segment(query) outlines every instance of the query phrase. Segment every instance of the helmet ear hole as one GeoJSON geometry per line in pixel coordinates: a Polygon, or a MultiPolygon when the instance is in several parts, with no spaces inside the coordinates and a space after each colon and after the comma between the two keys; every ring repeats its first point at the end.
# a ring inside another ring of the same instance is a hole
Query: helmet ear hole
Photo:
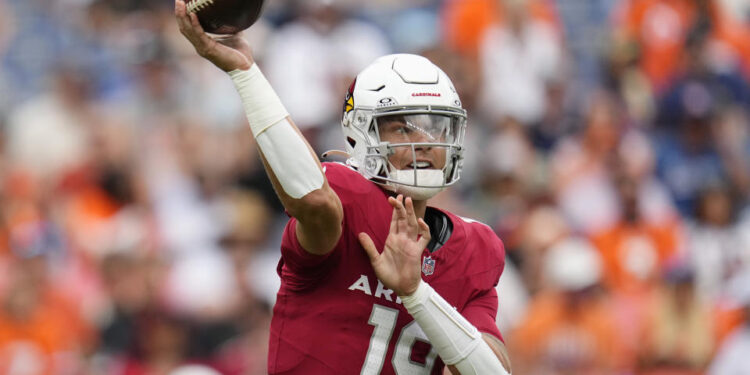
{"type": "Polygon", "coordinates": [[[354,148],[357,142],[353,138],[349,137],[347,137],[347,141],[352,148],[354,148]]]}

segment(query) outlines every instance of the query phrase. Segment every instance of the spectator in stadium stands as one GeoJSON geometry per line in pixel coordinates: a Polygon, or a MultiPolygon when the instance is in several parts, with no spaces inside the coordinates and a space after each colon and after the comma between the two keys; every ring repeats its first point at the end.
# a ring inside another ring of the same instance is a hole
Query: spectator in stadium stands
{"type": "MultiPolygon", "coordinates": [[[[441,13],[443,20],[443,30],[445,42],[448,47],[472,59],[476,59],[486,29],[495,25],[500,25],[508,22],[504,6],[504,0],[453,0],[443,2],[441,13]]],[[[524,0],[523,4],[529,14],[535,21],[545,23],[551,27],[558,28],[558,18],[553,5],[546,1],[534,0],[524,0]]]]}
{"type": "Polygon", "coordinates": [[[660,113],[656,121],[658,125],[673,129],[686,115],[695,117],[708,114],[712,111],[718,111],[720,107],[729,106],[733,104],[746,107],[750,104],[750,89],[747,85],[748,80],[742,76],[739,63],[728,56],[724,56],[715,51],[716,47],[710,38],[709,30],[702,28],[696,28],[690,32],[686,39],[686,43],[679,56],[679,65],[673,73],[673,78],[660,96],[660,113]],[[707,91],[710,98],[705,98],[700,91],[707,91]]]}
{"type": "Polygon", "coordinates": [[[641,212],[645,206],[641,199],[642,186],[632,178],[625,175],[616,176],[614,182],[620,206],[620,219],[611,227],[592,234],[592,240],[602,255],[604,266],[604,283],[609,289],[618,293],[637,294],[644,292],[652,287],[654,278],[658,278],[665,266],[677,255],[680,232],[680,222],[673,219],[660,222],[651,220],[641,212]]]}
{"type": "MultiPolygon", "coordinates": [[[[44,237],[50,233],[36,232],[29,223],[27,240],[31,240],[30,247],[24,246],[20,253],[16,253],[8,269],[10,282],[0,296],[0,372],[4,374],[30,373],[48,375],[63,373],[73,373],[81,371],[85,365],[82,361],[83,353],[87,353],[95,342],[89,325],[81,319],[79,307],[66,297],[52,282],[49,254],[36,253],[50,250],[52,246],[44,237]]],[[[16,240],[16,246],[25,241],[16,240]]]]}
{"type": "Polygon", "coordinates": [[[736,192],[738,200],[746,203],[750,202],[750,129],[747,125],[750,121],[746,107],[738,104],[728,106],[715,116],[712,125],[712,132],[717,148],[727,172],[728,181],[736,192]]]}
{"type": "Polygon", "coordinates": [[[542,118],[545,112],[547,97],[547,88],[549,83],[558,79],[563,70],[562,40],[553,27],[545,23],[537,21],[531,18],[523,0],[505,0],[501,2],[504,15],[504,23],[487,28],[481,40],[479,52],[479,65],[483,78],[481,90],[482,107],[496,122],[509,115],[528,127],[536,125],[542,118]]]}
{"type": "Polygon", "coordinates": [[[623,132],[623,120],[616,100],[605,91],[590,95],[590,101],[585,108],[583,128],[577,132],[560,138],[550,156],[551,184],[557,203],[573,226],[573,230],[586,234],[594,233],[613,225],[617,219],[617,200],[615,192],[610,182],[610,172],[623,132]]]}
{"type": "MultiPolygon", "coordinates": [[[[240,34],[215,40],[203,32],[195,13],[188,13],[184,1],[175,2],[175,16],[181,32],[201,56],[230,75],[238,91],[270,180],[291,218],[285,228],[281,245],[282,257],[277,268],[281,282],[271,324],[268,371],[272,374],[342,373],[381,374],[407,373],[430,374],[448,369],[454,374],[510,374],[510,363],[496,321],[498,299],[495,289],[505,264],[505,247],[490,227],[426,205],[428,200],[459,179],[467,114],[449,77],[425,57],[407,54],[381,56],[361,72],[351,84],[343,104],[342,123],[346,146],[347,163],[320,163],[252,57],[249,46],[240,34]]],[[[318,89],[303,84],[309,76],[287,82],[307,98],[318,93],[318,89]]],[[[314,50],[303,57],[325,55],[325,50],[314,50]]]]}
{"type": "Polygon", "coordinates": [[[621,98],[629,121],[640,128],[645,129],[652,127],[654,118],[657,110],[657,105],[654,91],[648,78],[639,66],[639,59],[637,46],[630,42],[622,35],[615,33],[608,38],[608,47],[605,52],[606,56],[603,69],[605,75],[602,79],[606,87],[621,98]]]}
{"type": "Polygon", "coordinates": [[[86,127],[94,122],[89,101],[90,87],[84,72],[79,69],[61,66],[54,76],[54,89],[28,101],[21,106],[14,108],[8,117],[6,136],[7,156],[14,165],[50,183],[56,183],[64,176],[82,165],[85,160],[88,133],[86,127]]]}
{"type": "MultiPolygon", "coordinates": [[[[696,204],[699,193],[707,186],[722,183],[726,178],[726,172],[712,138],[710,126],[711,114],[705,113],[692,115],[687,114],[676,129],[673,136],[661,137],[658,143],[657,155],[658,153],[657,174],[669,190],[676,206],[683,215],[690,216],[695,212],[696,204]]],[[[710,100],[710,93],[701,87],[696,87],[692,98],[700,100],[710,100]]],[[[694,106],[701,105],[696,102],[694,106]]]]}
{"type": "Polygon", "coordinates": [[[559,208],[547,202],[542,201],[535,206],[531,207],[521,223],[518,231],[515,235],[517,244],[517,251],[510,251],[508,255],[515,256],[520,265],[525,286],[531,294],[536,294],[545,287],[544,274],[544,255],[548,249],[571,234],[571,228],[559,208]]]}
{"type": "Polygon", "coordinates": [[[517,329],[512,333],[511,344],[519,373],[543,373],[592,375],[596,374],[615,373],[624,361],[621,342],[609,309],[598,286],[604,270],[598,252],[583,238],[569,237],[552,246],[545,254],[543,263],[545,288],[532,299],[527,313],[517,329]]]}
{"type": "Polygon", "coordinates": [[[697,202],[695,221],[689,224],[686,243],[689,259],[696,274],[696,283],[700,297],[716,304],[727,292],[728,283],[750,266],[750,234],[746,230],[748,223],[743,223],[739,214],[739,202],[736,196],[728,186],[718,185],[704,189],[699,196],[697,202]]]}
{"type": "Polygon", "coordinates": [[[135,333],[133,344],[120,365],[106,370],[107,373],[119,375],[135,375],[168,374],[189,362],[189,327],[185,321],[163,311],[157,310],[152,311],[147,310],[137,316],[134,326],[135,333]]]}
{"type": "Polygon", "coordinates": [[[702,374],[714,350],[713,323],[710,309],[696,293],[693,272],[686,265],[674,264],[663,273],[664,281],[650,306],[642,332],[642,339],[639,346],[638,367],[645,374],[659,374],[663,373],[691,375],[702,374]]]}

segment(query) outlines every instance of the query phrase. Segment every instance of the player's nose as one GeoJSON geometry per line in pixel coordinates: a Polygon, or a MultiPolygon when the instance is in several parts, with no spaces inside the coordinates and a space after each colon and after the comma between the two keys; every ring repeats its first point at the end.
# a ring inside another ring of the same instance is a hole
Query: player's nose
{"type": "Polygon", "coordinates": [[[419,141],[414,141],[414,143],[425,142],[415,145],[415,150],[419,152],[420,151],[425,151],[423,152],[431,151],[433,146],[428,143],[426,143],[426,140],[417,140],[419,141]]]}
{"type": "Polygon", "coordinates": [[[433,139],[428,133],[420,131],[415,131],[410,134],[410,141],[414,143],[428,143],[434,141],[433,139]]]}

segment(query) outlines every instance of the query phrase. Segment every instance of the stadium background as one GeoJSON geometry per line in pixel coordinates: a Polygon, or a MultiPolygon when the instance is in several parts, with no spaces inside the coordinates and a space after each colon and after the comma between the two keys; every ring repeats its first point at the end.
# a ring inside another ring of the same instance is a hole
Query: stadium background
{"type": "MultiPolygon", "coordinates": [[[[258,61],[318,153],[342,148],[338,125],[344,93],[354,74],[376,56],[393,52],[423,53],[451,75],[469,113],[465,173],[459,185],[441,194],[433,204],[489,224],[507,244],[508,263],[500,287],[500,323],[517,374],[728,374],[727,365],[750,370],[750,359],[725,354],[742,344],[741,329],[750,330],[741,308],[750,304],[750,5],[744,0],[592,0],[588,1],[496,0],[437,1],[271,0],[261,21],[248,32],[258,61]]],[[[286,218],[264,175],[231,82],[195,54],[176,29],[170,0],[0,0],[0,374],[165,374],[213,369],[225,375],[264,374],[270,308],[278,281],[275,274],[280,233],[286,218]]]]}

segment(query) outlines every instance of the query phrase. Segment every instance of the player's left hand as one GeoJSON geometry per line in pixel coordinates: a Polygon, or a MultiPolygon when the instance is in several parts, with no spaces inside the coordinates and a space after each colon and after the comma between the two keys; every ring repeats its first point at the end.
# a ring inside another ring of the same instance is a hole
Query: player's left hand
{"type": "Polygon", "coordinates": [[[383,283],[385,287],[394,291],[400,296],[410,295],[415,292],[421,280],[421,257],[425,248],[431,239],[428,225],[420,218],[416,217],[412,199],[408,197],[405,200],[402,194],[395,198],[389,196],[388,200],[393,208],[393,213],[388,236],[382,253],[378,252],[370,236],[365,233],[359,233],[359,240],[369,257],[378,279],[383,283]]]}

